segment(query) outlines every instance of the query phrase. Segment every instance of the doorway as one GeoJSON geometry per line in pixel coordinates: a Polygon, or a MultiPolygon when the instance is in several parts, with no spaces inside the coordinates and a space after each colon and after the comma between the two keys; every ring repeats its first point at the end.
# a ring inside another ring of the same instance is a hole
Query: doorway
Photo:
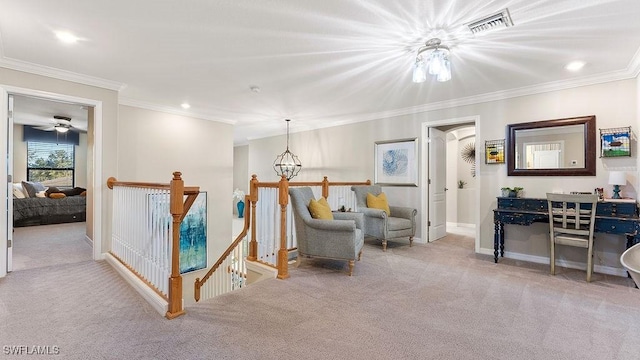
{"type": "MultiPolygon", "coordinates": [[[[449,195],[464,189],[458,189],[458,181],[461,180],[469,184],[470,180],[464,180],[458,173],[458,154],[449,154],[447,147],[450,139],[455,136],[456,140],[464,138],[462,144],[473,142],[473,156],[479,147],[474,138],[480,138],[478,124],[480,116],[470,116],[470,117],[447,119],[423,123],[422,128],[422,148],[423,170],[421,179],[423,199],[422,206],[422,213],[426,215],[422,222],[423,226],[422,233],[427,235],[427,242],[431,242],[446,235],[447,220],[452,218],[447,212],[451,213],[453,209],[446,210],[452,206],[465,206],[469,216],[464,218],[464,224],[470,227],[475,235],[475,251],[478,252],[480,247],[479,237],[480,191],[468,191],[459,198],[455,195],[456,203],[450,202],[453,195],[449,195]],[[467,204],[458,204],[465,200],[472,200],[467,204]],[[473,141],[469,141],[471,133],[474,137],[473,141]],[[467,128],[466,132],[460,129],[467,128]],[[445,194],[443,198],[440,194],[445,194]]],[[[467,170],[470,177],[472,168],[476,175],[473,179],[475,189],[480,188],[479,163],[481,156],[474,156],[473,160],[468,163],[469,169],[467,170]]],[[[455,225],[463,224],[456,219],[455,225]]]]}
{"type": "Polygon", "coordinates": [[[10,108],[13,120],[13,138],[11,152],[10,170],[12,175],[14,192],[13,207],[13,222],[9,221],[8,226],[13,225],[12,234],[12,260],[7,269],[14,271],[92,260],[92,246],[86,221],[78,222],[87,218],[85,215],[69,214],[70,211],[81,211],[86,204],[86,198],[78,194],[73,197],[58,199],[44,199],[48,195],[40,193],[34,198],[25,193],[21,185],[26,181],[42,185],[46,190],[65,191],[70,195],[74,195],[70,190],[86,190],[89,176],[87,154],[89,112],[94,110],[82,104],[63,102],[35,97],[12,94],[10,108]]]}
{"type": "MultiPolygon", "coordinates": [[[[102,101],[61,94],[44,92],[37,90],[4,85],[0,85],[0,118],[9,119],[6,126],[1,126],[0,137],[9,139],[9,129],[13,129],[13,122],[9,112],[9,95],[33,97],[70,104],[81,104],[90,108],[90,119],[92,119],[88,133],[89,140],[87,162],[87,183],[89,196],[87,198],[87,217],[86,238],[92,243],[92,259],[97,260],[102,258],[102,205],[103,197],[101,192],[104,187],[100,182],[102,175],[102,101]]],[[[9,269],[12,250],[9,234],[13,233],[13,223],[8,221],[11,216],[5,207],[6,216],[0,217],[0,231],[7,235],[0,237],[0,249],[4,249],[0,255],[0,278],[6,275],[9,269]]],[[[0,158],[0,177],[8,178],[8,159],[13,156],[12,146],[8,146],[3,149],[3,154],[0,158]]],[[[12,203],[12,193],[2,192],[8,201],[12,203]]]]}

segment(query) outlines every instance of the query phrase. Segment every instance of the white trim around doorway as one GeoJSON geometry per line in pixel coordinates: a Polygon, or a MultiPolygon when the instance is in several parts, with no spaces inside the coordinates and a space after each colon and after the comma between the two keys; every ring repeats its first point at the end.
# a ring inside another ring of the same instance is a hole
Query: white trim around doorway
{"type": "MultiPolygon", "coordinates": [[[[454,118],[423,122],[421,126],[421,157],[422,161],[421,168],[428,169],[429,163],[428,152],[429,138],[428,136],[430,127],[436,127],[474,122],[475,126],[476,139],[481,138],[479,125],[480,117],[479,115],[464,117],[454,118]]],[[[426,218],[421,222],[422,226],[421,233],[426,234],[425,239],[425,243],[429,242],[428,236],[429,232],[428,223],[429,205],[428,176],[428,171],[422,171],[420,181],[421,187],[421,198],[425,200],[420,202],[422,207],[422,214],[427,214],[426,218]]],[[[480,253],[480,193],[478,190],[475,195],[476,197],[476,206],[474,219],[475,225],[475,252],[480,253]]],[[[481,156],[476,155],[476,172],[480,173],[481,156]]],[[[481,188],[481,176],[476,176],[477,188],[481,188]]]]}
{"type": "MultiPolygon", "coordinates": [[[[55,101],[60,101],[80,104],[90,106],[94,108],[94,124],[93,128],[94,132],[93,167],[93,179],[91,179],[93,187],[93,237],[92,241],[93,249],[93,260],[103,260],[102,245],[102,194],[105,184],[101,184],[102,174],[102,126],[103,108],[102,101],[61,94],[54,93],[0,84],[0,116],[4,119],[8,118],[8,94],[38,97],[55,101]]],[[[3,253],[0,257],[0,277],[5,276],[7,267],[7,243],[6,236],[0,236],[0,247],[3,253]]],[[[6,147],[2,151],[3,154],[0,159],[0,179],[7,179],[7,165],[6,161],[9,151],[6,147]]],[[[9,225],[6,216],[0,218],[0,232],[6,233],[9,225]]],[[[0,137],[6,139],[8,129],[0,125],[0,137]]],[[[2,196],[9,198],[9,194],[2,193],[2,196]]],[[[4,186],[6,192],[7,186],[4,186]]]]}

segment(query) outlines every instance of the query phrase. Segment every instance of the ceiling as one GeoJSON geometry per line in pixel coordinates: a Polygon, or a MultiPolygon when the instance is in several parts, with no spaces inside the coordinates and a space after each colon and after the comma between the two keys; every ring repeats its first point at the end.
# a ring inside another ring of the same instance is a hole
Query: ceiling
{"type": "Polygon", "coordinates": [[[471,0],[399,1],[378,0],[356,1],[332,0],[194,0],[181,2],[165,0],[57,1],[39,0],[0,0],[0,66],[8,67],[120,90],[120,103],[232,123],[235,143],[286,132],[285,118],[290,118],[292,132],[424,111],[431,109],[633,77],[640,68],[640,1],[634,0],[471,0]],[[440,37],[451,49],[453,80],[439,84],[432,79],[420,84],[412,83],[411,70],[417,49],[432,37],[440,37]],[[514,26],[473,36],[464,24],[505,9],[509,10],[514,26]],[[57,41],[54,31],[69,31],[81,39],[73,45],[57,41]],[[580,72],[568,72],[563,66],[576,59],[587,62],[580,72]],[[184,101],[192,106],[187,110],[179,107],[184,101]]]}

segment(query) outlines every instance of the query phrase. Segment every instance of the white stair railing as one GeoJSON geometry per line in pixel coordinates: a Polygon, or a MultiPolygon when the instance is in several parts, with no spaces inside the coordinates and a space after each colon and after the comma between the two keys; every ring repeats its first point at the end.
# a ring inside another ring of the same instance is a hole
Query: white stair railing
{"type": "Polygon", "coordinates": [[[169,281],[171,265],[172,217],[170,211],[169,190],[140,187],[128,187],[114,186],[113,191],[113,206],[114,210],[112,218],[112,244],[111,253],[164,296],[168,296],[169,281]]]}
{"type": "Polygon", "coordinates": [[[182,277],[180,273],[180,226],[187,212],[199,194],[199,187],[185,187],[180,172],[176,171],[168,184],[119,181],[111,176],[107,181],[107,187],[113,190],[112,229],[111,247],[107,259],[114,262],[114,266],[126,268],[124,275],[128,278],[133,275],[143,282],[142,287],[146,290],[138,289],[144,293],[151,288],[155,297],[160,300],[149,300],[160,310],[166,305],[166,317],[171,319],[184,314],[182,294],[183,292],[182,277]]]}

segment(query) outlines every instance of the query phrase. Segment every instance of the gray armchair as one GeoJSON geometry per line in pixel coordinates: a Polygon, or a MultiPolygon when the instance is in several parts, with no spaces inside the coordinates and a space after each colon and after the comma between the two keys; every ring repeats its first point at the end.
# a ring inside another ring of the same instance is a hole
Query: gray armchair
{"type": "Polygon", "coordinates": [[[312,190],[308,186],[299,188],[289,188],[297,239],[298,265],[304,256],[320,258],[347,260],[349,265],[349,275],[352,276],[355,260],[360,259],[364,242],[364,235],[363,231],[364,221],[363,214],[358,213],[340,212],[333,213],[334,220],[313,219],[308,209],[308,205],[314,197],[312,190]]]}
{"type": "Polygon", "coordinates": [[[382,192],[381,186],[377,185],[369,186],[352,186],[351,188],[355,194],[357,207],[357,211],[364,214],[365,226],[365,235],[374,237],[378,239],[382,240],[383,251],[386,251],[387,245],[387,240],[399,238],[408,237],[411,247],[416,228],[415,219],[417,213],[416,209],[407,207],[389,206],[390,210],[390,216],[383,210],[371,208],[367,207],[367,192],[377,196],[382,192]]]}

